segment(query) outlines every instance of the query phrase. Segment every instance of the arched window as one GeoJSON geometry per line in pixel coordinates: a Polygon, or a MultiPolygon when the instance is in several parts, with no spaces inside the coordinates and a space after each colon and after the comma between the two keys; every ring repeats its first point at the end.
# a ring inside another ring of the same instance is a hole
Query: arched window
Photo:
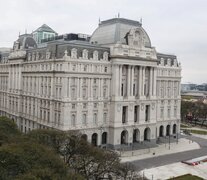
{"type": "Polygon", "coordinates": [[[102,144],[107,144],[107,132],[103,132],[102,135],[102,144]]]}
{"type": "Polygon", "coordinates": [[[144,141],[150,141],[150,139],[151,133],[150,128],[146,128],[144,131],[144,141]]]}
{"type": "Polygon", "coordinates": [[[121,144],[127,144],[128,142],[128,133],[125,129],[123,132],[122,130],[121,137],[121,144]]]}
{"type": "Polygon", "coordinates": [[[92,145],[97,146],[98,137],[97,133],[94,133],[92,136],[91,141],[92,145]]]}
{"type": "Polygon", "coordinates": [[[173,134],[176,134],[177,132],[177,127],[175,123],[173,126],[173,134]]]}

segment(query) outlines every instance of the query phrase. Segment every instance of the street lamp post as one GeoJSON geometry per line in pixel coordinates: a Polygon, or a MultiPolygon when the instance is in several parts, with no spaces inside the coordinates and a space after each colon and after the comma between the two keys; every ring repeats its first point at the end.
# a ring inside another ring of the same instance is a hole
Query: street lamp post
{"type": "Polygon", "coordinates": [[[170,133],[169,135],[169,151],[170,149],[170,133]]]}
{"type": "Polygon", "coordinates": [[[177,141],[176,141],[178,145],[178,132],[177,131],[176,139],[177,141]]]}

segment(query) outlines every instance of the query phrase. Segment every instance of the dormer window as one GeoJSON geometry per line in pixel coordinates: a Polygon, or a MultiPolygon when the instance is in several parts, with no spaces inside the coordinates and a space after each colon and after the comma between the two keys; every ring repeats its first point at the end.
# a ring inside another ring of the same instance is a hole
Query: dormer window
{"type": "Polygon", "coordinates": [[[31,61],[31,53],[28,53],[28,61],[31,61]]]}
{"type": "Polygon", "coordinates": [[[48,49],[46,52],[46,58],[47,60],[50,59],[51,53],[48,49]]]}
{"type": "Polygon", "coordinates": [[[88,50],[84,49],[82,53],[83,60],[84,59],[88,59],[88,50]]]}
{"type": "Polygon", "coordinates": [[[39,52],[36,52],[36,60],[39,60],[40,57],[39,52]]]}
{"type": "Polygon", "coordinates": [[[73,48],[71,51],[71,58],[77,59],[77,49],[73,48]]]}
{"type": "Polygon", "coordinates": [[[108,52],[104,52],[103,55],[103,60],[108,61],[108,52]]]}
{"type": "Polygon", "coordinates": [[[32,53],[32,61],[36,60],[35,59],[35,53],[32,53]]]}
{"type": "Polygon", "coordinates": [[[98,60],[98,51],[94,51],[93,54],[93,58],[94,60],[98,60]]]}

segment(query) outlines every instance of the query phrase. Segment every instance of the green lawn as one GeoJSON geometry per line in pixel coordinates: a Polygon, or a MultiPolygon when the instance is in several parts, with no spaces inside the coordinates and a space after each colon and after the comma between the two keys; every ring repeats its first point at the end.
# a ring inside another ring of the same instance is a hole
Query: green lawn
{"type": "Polygon", "coordinates": [[[171,178],[168,180],[204,180],[204,179],[194,175],[188,174],[180,176],[177,177],[171,178]]]}
{"type": "Polygon", "coordinates": [[[189,128],[189,126],[185,124],[181,124],[180,127],[183,128],[189,128]]]}
{"type": "Polygon", "coordinates": [[[190,130],[192,134],[193,133],[196,134],[207,135],[207,131],[199,130],[190,130]]]}

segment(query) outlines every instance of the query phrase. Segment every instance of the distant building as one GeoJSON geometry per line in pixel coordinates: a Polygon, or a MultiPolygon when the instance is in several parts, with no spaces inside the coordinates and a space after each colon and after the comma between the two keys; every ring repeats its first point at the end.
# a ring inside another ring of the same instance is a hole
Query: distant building
{"type": "Polygon", "coordinates": [[[43,25],[33,32],[32,33],[33,38],[34,38],[37,44],[40,44],[43,39],[48,39],[53,38],[58,35],[54,30],[47,25],[45,24],[43,24],[43,25]]]}
{"type": "Polygon", "coordinates": [[[0,63],[6,63],[8,61],[8,57],[10,53],[10,51],[13,49],[9,48],[0,48],[0,63]]]}
{"type": "Polygon", "coordinates": [[[181,84],[181,91],[183,92],[192,90],[196,90],[196,86],[198,86],[196,84],[188,83],[184,84],[181,84]]]}
{"type": "Polygon", "coordinates": [[[33,129],[40,128],[52,128],[65,131],[72,130],[79,130],[88,141],[97,146],[105,146],[115,148],[137,143],[141,146],[150,147],[150,144],[156,144],[158,138],[164,137],[177,136],[180,130],[180,114],[181,96],[180,92],[181,68],[176,56],[167,54],[158,53],[155,48],[151,44],[151,40],[140,22],[121,18],[115,18],[104,21],[102,21],[92,35],[89,41],[85,35],[81,40],[75,34],[65,39],[48,41],[44,47],[37,48],[37,44],[43,39],[49,38],[48,34],[54,37],[56,33],[45,25],[37,29],[33,34],[34,39],[29,35],[22,35],[14,44],[13,50],[9,55],[8,61],[0,63],[0,114],[8,116],[13,119],[21,130],[25,133],[33,129]]]}

